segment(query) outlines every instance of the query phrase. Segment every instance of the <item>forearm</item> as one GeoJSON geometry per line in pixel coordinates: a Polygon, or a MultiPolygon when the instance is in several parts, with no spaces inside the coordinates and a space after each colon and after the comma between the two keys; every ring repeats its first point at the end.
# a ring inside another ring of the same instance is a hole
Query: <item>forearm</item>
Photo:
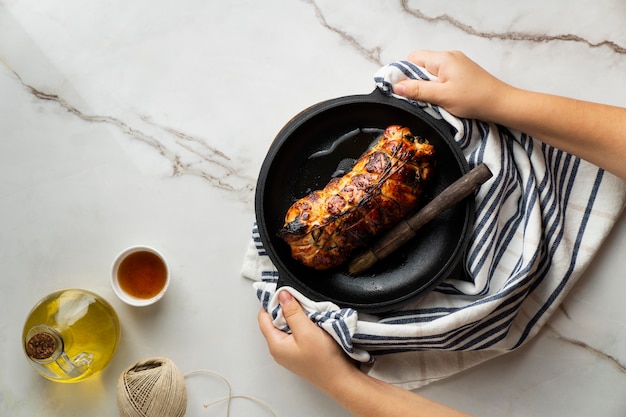
{"type": "Polygon", "coordinates": [[[333,378],[323,383],[317,384],[320,389],[357,417],[423,417],[427,416],[448,417],[467,416],[469,415],[435,402],[417,394],[375,379],[354,368],[342,374],[335,374],[333,378]]]}
{"type": "Polygon", "coordinates": [[[437,76],[438,81],[404,80],[394,85],[394,91],[398,94],[420,101],[425,101],[437,104],[456,116],[493,122],[528,134],[552,146],[577,156],[605,169],[626,180],[626,109],[518,89],[503,82],[490,74],[466,56],[458,51],[444,52],[416,51],[409,55],[409,60],[437,76]]]}
{"type": "Polygon", "coordinates": [[[626,180],[626,109],[551,95],[531,92],[507,86],[485,115],[486,120],[526,133],[550,145],[577,156],[603,168],[626,180]]]}

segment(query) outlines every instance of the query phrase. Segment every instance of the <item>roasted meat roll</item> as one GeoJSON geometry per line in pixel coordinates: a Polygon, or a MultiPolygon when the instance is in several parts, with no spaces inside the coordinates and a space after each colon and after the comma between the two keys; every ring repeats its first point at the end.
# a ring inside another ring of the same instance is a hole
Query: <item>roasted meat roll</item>
{"type": "Polygon", "coordinates": [[[413,135],[408,128],[392,125],[385,130],[381,139],[362,155],[345,175],[333,179],[321,190],[314,191],[293,203],[286,213],[284,226],[277,234],[290,246],[292,256],[305,265],[322,271],[340,265],[349,259],[355,250],[364,248],[372,238],[388,229],[415,210],[419,203],[419,198],[432,174],[434,163],[434,148],[426,139],[413,135]]]}

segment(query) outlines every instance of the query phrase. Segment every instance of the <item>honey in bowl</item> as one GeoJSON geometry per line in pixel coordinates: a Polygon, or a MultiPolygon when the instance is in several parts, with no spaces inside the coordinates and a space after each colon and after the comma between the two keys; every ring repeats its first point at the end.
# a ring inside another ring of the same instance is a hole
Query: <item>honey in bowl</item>
{"type": "Polygon", "coordinates": [[[113,267],[112,285],[114,290],[120,299],[129,304],[139,306],[151,304],[161,298],[165,289],[168,284],[168,269],[164,259],[158,252],[153,249],[146,247],[133,247],[124,251],[117,257],[113,267]]]}
{"type": "Polygon", "coordinates": [[[149,299],[157,295],[165,287],[167,273],[165,265],[159,256],[151,252],[145,251],[138,251],[130,254],[121,262],[118,271],[118,278],[121,289],[130,295],[134,297],[145,299],[149,299]]]}

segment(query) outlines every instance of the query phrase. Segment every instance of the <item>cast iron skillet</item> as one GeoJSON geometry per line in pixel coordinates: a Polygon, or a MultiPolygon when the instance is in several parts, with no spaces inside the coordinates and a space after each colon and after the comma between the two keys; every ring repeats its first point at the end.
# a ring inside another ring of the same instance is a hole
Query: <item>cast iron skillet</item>
{"type": "Polygon", "coordinates": [[[415,106],[385,95],[377,89],[368,95],[346,96],[316,104],[297,115],[284,126],[271,145],[261,168],[256,188],[255,207],[258,228],[263,245],[279,273],[278,286],[292,286],[314,301],[331,301],[342,307],[349,307],[368,313],[390,311],[430,290],[455,270],[461,260],[473,223],[473,199],[469,198],[439,216],[422,228],[418,236],[390,256],[359,276],[354,277],[348,274],[346,265],[325,271],[317,271],[301,264],[290,256],[290,247],[276,235],[283,225],[285,213],[293,202],[314,190],[323,188],[337,170],[346,164],[346,159],[357,159],[382,133],[387,126],[397,124],[409,127],[413,133],[425,137],[434,145],[437,155],[436,173],[422,200],[422,205],[469,170],[467,163],[454,139],[451,127],[443,121],[434,118],[415,106]]]}

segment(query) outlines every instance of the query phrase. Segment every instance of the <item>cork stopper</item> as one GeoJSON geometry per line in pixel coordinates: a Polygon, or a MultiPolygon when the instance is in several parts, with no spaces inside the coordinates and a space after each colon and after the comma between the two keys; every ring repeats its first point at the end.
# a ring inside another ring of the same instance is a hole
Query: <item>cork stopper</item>
{"type": "Polygon", "coordinates": [[[39,361],[48,359],[53,356],[58,347],[56,339],[49,333],[42,332],[34,335],[26,342],[26,353],[31,358],[39,361]]]}

